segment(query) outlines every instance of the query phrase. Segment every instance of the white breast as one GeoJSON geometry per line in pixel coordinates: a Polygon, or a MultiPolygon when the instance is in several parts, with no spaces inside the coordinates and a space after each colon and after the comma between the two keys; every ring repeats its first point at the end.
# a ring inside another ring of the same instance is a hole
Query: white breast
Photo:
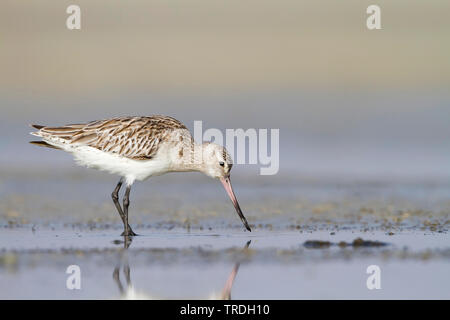
{"type": "Polygon", "coordinates": [[[124,177],[125,177],[127,185],[131,185],[135,180],[142,181],[152,176],[164,174],[169,171],[170,165],[169,159],[160,155],[157,155],[150,160],[134,160],[114,154],[101,151],[95,148],[86,146],[79,146],[66,151],[71,152],[74,156],[76,162],[80,165],[101,170],[124,177]]]}

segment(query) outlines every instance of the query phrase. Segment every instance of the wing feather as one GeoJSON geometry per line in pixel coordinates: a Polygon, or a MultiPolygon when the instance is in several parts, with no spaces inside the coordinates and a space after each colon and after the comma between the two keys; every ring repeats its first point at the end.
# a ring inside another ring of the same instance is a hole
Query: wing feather
{"type": "Polygon", "coordinates": [[[41,127],[38,133],[43,139],[63,139],[68,143],[74,145],[83,145],[92,147],[102,151],[117,154],[131,159],[142,160],[146,160],[150,159],[155,155],[164,139],[175,130],[180,129],[187,130],[183,123],[171,117],[165,116],[150,116],[148,117],[125,117],[94,121],[84,124],[80,124],[68,125],[60,127],[41,127]]]}

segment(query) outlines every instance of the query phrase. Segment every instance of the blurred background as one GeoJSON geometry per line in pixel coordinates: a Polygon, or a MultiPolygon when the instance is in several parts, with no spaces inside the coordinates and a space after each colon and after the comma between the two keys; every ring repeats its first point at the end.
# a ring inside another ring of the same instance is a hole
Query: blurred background
{"type": "MultiPolygon", "coordinates": [[[[342,1],[279,1],[257,0],[241,1],[179,0],[86,1],[39,1],[3,0],[0,5],[0,103],[2,116],[0,120],[0,165],[4,168],[31,166],[74,166],[61,152],[52,152],[29,145],[28,123],[64,124],[124,115],[166,114],[176,117],[192,129],[194,120],[204,120],[203,128],[280,128],[280,174],[290,175],[293,171],[302,175],[360,177],[392,177],[428,179],[448,179],[450,175],[450,2],[442,0],[420,1],[375,1],[381,8],[381,30],[368,30],[366,9],[373,1],[350,0],[342,1]],[[71,3],[81,6],[81,30],[68,30],[66,9],[71,3]]],[[[240,167],[242,173],[257,174],[258,165],[244,170],[240,167]]]]}
{"type": "Polygon", "coordinates": [[[321,1],[283,0],[130,0],[126,1],[58,0],[1,0],[0,11],[0,298],[100,298],[121,296],[111,273],[120,262],[122,223],[109,196],[119,177],[77,167],[69,154],[28,144],[31,139],[29,124],[61,125],[127,115],[165,114],[177,118],[193,129],[194,120],[203,120],[203,128],[280,129],[280,170],[276,176],[259,176],[259,165],[234,165],[233,186],[253,232],[245,232],[219,182],[196,173],[163,175],[133,186],[129,222],[138,234],[129,250],[132,278],[138,289],[147,289],[164,297],[192,297],[222,288],[234,266],[243,259],[232,298],[363,298],[398,298],[424,299],[449,297],[450,149],[450,0],[325,0],[321,1]],[[83,270],[83,290],[67,290],[65,268],[77,262],[83,270]],[[367,265],[378,264],[383,271],[382,290],[366,290],[367,265]],[[367,8],[372,3],[381,6],[381,30],[366,29],[367,8]],[[67,7],[73,3],[81,7],[81,30],[66,29],[67,7]],[[360,239],[384,242],[387,246],[357,248],[360,239]],[[240,252],[251,239],[250,252],[240,252]]]}

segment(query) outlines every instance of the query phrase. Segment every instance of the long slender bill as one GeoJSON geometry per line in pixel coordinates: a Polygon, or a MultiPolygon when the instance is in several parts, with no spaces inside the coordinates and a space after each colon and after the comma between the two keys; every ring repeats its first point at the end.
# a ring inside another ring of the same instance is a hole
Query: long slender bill
{"type": "Polygon", "coordinates": [[[228,177],[224,177],[220,179],[231,200],[232,201],[237,213],[242,221],[247,230],[251,232],[251,229],[249,225],[240,208],[239,204],[233,191],[229,175],[228,177]]]}

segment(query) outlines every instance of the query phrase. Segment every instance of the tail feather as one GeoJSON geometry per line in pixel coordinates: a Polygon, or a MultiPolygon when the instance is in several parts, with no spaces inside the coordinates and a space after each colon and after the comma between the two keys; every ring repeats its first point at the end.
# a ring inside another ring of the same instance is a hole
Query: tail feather
{"type": "Polygon", "coordinates": [[[62,150],[61,149],[61,148],[55,146],[48,143],[44,141],[30,141],[29,143],[33,144],[38,146],[51,148],[56,149],[62,150]]]}
{"type": "Polygon", "coordinates": [[[39,130],[45,127],[45,126],[35,124],[31,124],[30,126],[39,130]]]}

